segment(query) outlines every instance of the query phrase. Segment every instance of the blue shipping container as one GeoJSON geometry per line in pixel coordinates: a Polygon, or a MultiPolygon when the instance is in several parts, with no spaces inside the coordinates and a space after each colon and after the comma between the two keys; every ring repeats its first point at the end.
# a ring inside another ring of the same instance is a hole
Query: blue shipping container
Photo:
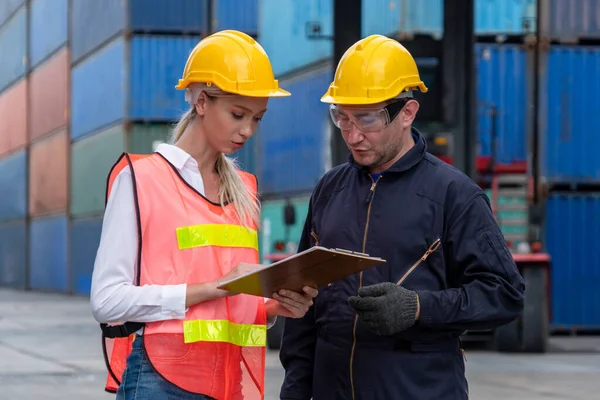
{"type": "Polygon", "coordinates": [[[68,221],[66,215],[59,215],[57,216],[47,217],[31,220],[30,231],[31,229],[29,250],[30,264],[30,288],[37,289],[63,292],[67,292],[67,245],[68,221]]]}
{"type": "Polygon", "coordinates": [[[403,1],[399,0],[362,0],[361,27],[361,36],[364,37],[374,34],[380,34],[388,36],[392,36],[398,32],[400,28],[401,8],[403,1]]]}
{"type": "Polygon", "coordinates": [[[72,293],[84,295],[89,295],[90,291],[92,274],[96,255],[100,241],[102,225],[102,218],[92,218],[88,219],[83,219],[73,220],[71,224],[70,241],[69,249],[71,270],[70,277],[70,289],[72,293]]]}
{"type": "Polygon", "coordinates": [[[551,32],[543,32],[544,34],[560,40],[569,41],[585,38],[592,39],[600,39],[600,1],[596,0],[550,0],[550,7],[549,20],[548,26],[551,32]]]}
{"type": "MultiPolygon", "coordinates": [[[[259,0],[213,0],[213,13],[215,25],[213,29],[216,31],[228,29],[235,29],[255,36],[259,33],[258,16],[259,0]]],[[[284,8],[279,5],[283,1],[278,1],[274,11],[283,11],[284,8]]],[[[261,1],[264,3],[267,1],[261,1]]],[[[305,2],[306,0],[301,1],[305,2]]]]}
{"type": "Polygon", "coordinates": [[[261,0],[260,5],[260,30],[259,41],[269,56],[276,76],[278,76],[316,62],[330,58],[333,54],[333,42],[329,40],[317,39],[308,39],[306,32],[307,23],[314,22],[320,23],[322,30],[322,34],[331,35],[333,27],[333,6],[331,0],[307,0],[303,1],[287,0],[261,0]]]}
{"type": "Polygon", "coordinates": [[[600,122],[597,117],[600,112],[600,48],[579,46],[554,46],[548,55],[542,87],[545,92],[540,96],[542,100],[541,110],[543,118],[541,121],[542,157],[543,174],[551,181],[600,181],[600,156],[598,158],[600,122]]]}
{"type": "Polygon", "coordinates": [[[27,245],[26,224],[25,220],[19,220],[0,224],[0,286],[22,289],[26,288],[26,259],[27,245]]]}
{"type": "Polygon", "coordinates": [[[441,38],[443,35],[443,0],[422,0],[418,1],[410,0],[402,0],[401,8],[400,25],[400,33],[418,34],[431,35],[436,38],[441,38]]]}
{"type": "Polygon", "coordinates": [[[2,0],[0,3],[0,26],[6,22],[13,14],[20,7],[25,4],[25,0],[2,0]]]}
{"type": "Polygon", "coordinates": [[[281,82],[281,86],[292,93],[292,97],[274,99],[269,102],[269,109],[260,125],[259,137],[260,147],[259,188],[262,193],[275,193],[297,191],[311,191],[330,163],[328,158],[329,152],[331,126],[327,104],[319,102],[331,81],[333,72],[331,63],[281,82]]]}
{"type": "Polygon", "coordinates": [[[569,194],[565,195],[555,194],[550,196],[547,203],[546,224],[546,245],[552,260],[551,274],[552,294],[553,326],[565,328],[600,328],[600,292],[597,288],[600,284],[600,259],[594,251],[600,234],[600,227],[597,220],[600,215],[600,195],[569,194]]]}
{"type": "Polygon", "coordinates": [[[143,31],[174,33],[186,32],[203,33],[207,32],[207,0],[105,0],[101,1],[93,0],[74,0],[72,6],[71,29],[71,58],[74,63],[95,50],[115,36],[124,31],[138,32],[143,31]]]}
{"type": "Polygon", "coordinates": [[[26,153],[25,149],[17,152],[5,157],[0,160],[0,188],[2,188],[2,194],[0,197],[0,221],[26,218],[27,212],[27,183],[28,167],[26,153]]]}
{"type": "Polygon", "coordinates": [[[31,16],[29,37],[30,43],[30,60],[31,68],[35,68],[39,63],[43,61],[54,52],[65,44],[67,40],[68,16],[68,0],[33,0],[30,4],[30,10],[31,16]]]}
{"type": "Polygon", "coordinates": [[[183,91],[179,91],[174,88],[180,78],[189,54],[200,38],[181,36],[135,36],[128,42],[121,36],[98,52],[72,69],[71,99],[71,138],[77,139],[126,119],[144,120],[175,121],[188,108],[183,91]],[[130,60],[129,66],[126,60],[130,60]]]}
{"type": "Polygon", "coordinates": [[[2,56],[0,58],[0,92],[25,75],[27,63],[27,8],[23,7],[4,25],[0,27],[0,47],[2,56]]]}
{"type": "Polygon", "coordinates": [[[483,156],[491,156],[492,150],[492,112],[495,108],[497,113],[496,124],[496,161],[503,163],[527,160],[527,141],[526,116],[527,89],[526,80],[527,58],[525,51],[517,45],[476,44],[477,74],[478,124],[479,150],[478,155],[483,156]]]}
{"type": "Polygon", "coordinates": [[[536,28],[536,0],[476,0],[475,5],[475,30],[477,34],[485,35],[490,34],[514,34],[534,33],[536,28]]]}

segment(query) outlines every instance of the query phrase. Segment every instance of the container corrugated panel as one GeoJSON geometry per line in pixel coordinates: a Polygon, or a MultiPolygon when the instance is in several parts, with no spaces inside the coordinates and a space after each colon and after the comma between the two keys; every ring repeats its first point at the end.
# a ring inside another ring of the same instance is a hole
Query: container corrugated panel
{"type": "MultiPolygon", "coordinates": [[[[228,29],[232,29],[241,31],[251,35],[256,35],[258,32],[258,16],[259,0],[213,0],[213,15],[216,15],[215,27],[214,28],[215,31],[228,29]]],[[[277,6],[278,11],[284,9],[277,6]]]]}
{"type": "Polygon", "coordinates": [[[99,215],[103,214],[107,176],[111,168],[125,149],[125,139],[122,125],[118,125],[76,142],[72,144],[70,177],[71,185],[71,194],[70,211],[74,217],[99,215]]]}
{"type": "Polygon", "coordinates": [[[260,30],[259,41],[269,56],[276,76],[279,76],[288,72],[316,62],[330,58],[333,53],[333,42],[329,40],[314,40],[307,37],[305,27],[308,22],[320,22],[323,34],[330,35],[333,31],[333,5],[331,1],[315,0],[308,0],[301,2],[290,0],[261,0],[260,5],[260,30]]]}
{"type": "Polygon", "coordinates": [[[25,4],[25,0],[2,0],[0,3],[0,25],[4,24],[19,8],[25,4]]]}
{"type": "Polygon", "coordinates": [[[34,140],[46,134],[66,126],[68,122],[68,93],[69,65],[70,65],[68,49],[65,47],[37,68],[30,76],[30,101],[31,107],[30,130],[30,141],[34,140]]]}
{"type": "Polygon", "coordinates": [[[490,156],[492,151],[492,111],[494,107],[497,113],[496,124],[496,161],[503,163],[527,160],[526,151],[527,147],[526,138],[526,103],[527,99],[526,90],[526,79],[527,57],[525,52],[518,45],[476,44],[477,72],[478,117],[479,155],[484,156],[490,156]]]}
{"type": "Polygon", "coordinates": [[[69,148],[69,139],[67,131],[62,131],[33,144],[30,149],[29,212],[31,216],[37,216],[52,213],[67,211],[68,191],[68,172],[69,148]]]}
{"type": "Polygon", "coordinates": [[[127,151],[136,154],[149,154],[155,151],[154,150],[153,146],[155,142],[168,142],[170,137],[172,126],[168,125],[152,124],[133,124],[130,129],[127,135],[127,151]]]}
{"type": "Polygon", "coordinates": [[[477,34],[519,34],[534,33],[536,26],[536,0],[476,0],[475,5],[475,30],[477,34]]]}
{"type": "Polygon", "coordinates": [[[0,188],[2,188],[2,194],[0,197],[0,221],[25,218],[27,213],[27,159],[25,150],[22,150],[0,159],[0,188]]]}
{"type": "Polygon", "coordinates": [[[92,218],[76,219],[71,221],[69,255],[70,253],[70,289],[73,294],[89,295],[90,291],[93,268],[100,240],[102,227],[102,217],[92,218]]]}
{"type": "Polygon", "coordinates": [[[545,92],[541,97],[544,103],[541,108],[543,118],[542,123],[542,157],[543,173],[550,181],[600,181],[600,157],[598,157],[600,124],[597,113],[600,109],[600,48],[579,46],[554,46],[547,57],[545,83],[541,86],[545,92]]]}
{"type": "MultiPolygon", "coordinates": [[[[125,63],[125,42],[121,36],[108,45],[72,69],[71,94],[71,139],[77,139],[117,122],[123,119],[125,110],[124,93],[126,74],[125,63]]],[[[151,65],[150,60],[146,60],[147,65],[151,65]]]]}
{"type": "Polygon", "coordinates": [[[134,36],[130,43],[129,91],[128,117],[132,119],[151,120],[177,120],[189,107],[184,98],[184,92],[174,88],[181,77],[188,57],[194,47],[199,41],[200,37],[172,36],[134,36]]]}
{"type": "Polygon", "coordinates": [[[8,89],[0,94],[0,156],[24,146],[27,142],[27,111],[28,107],[27,102],[27,80],[23,80],[8,89]]]}
{"type": "Polygon", "coordinates": [[[549,3],[550,8],[549,19],[550,17],[549,26],[550,32],[544,32],[556,39],[568,41],[579,39],[600,39],[600,1],[596,0],[550,0],[549,3]]]}
{"type": "Polygon", "coordinates": [[[553,325],[565,328],[600,328],[600,292],[597,287],[600,280],[600,259],[592,249],[596,248],[600,230],[598,223],[598,217],[600,213],[600,195],[570,194],[555,194],[550,196],[547,203],[546,228],[546,245],[552,260],[551,276],[552,294],[553,325]]]}
{"type": "Polygon", "coordinates": [[[275,99],[269,103],[269,109],[261,123],[259,132],[261,148],[260,173],[258,180],[262,193],[276,193],[290,191],[311,191],[324,172],[329,162],[326,157],[329,152],[330,123],[327,105],[320,102],[320,98],[330,83],[332,75],[332,65],[328,65],[309,71],[290,80],[281,82],[281,86],[293,92],[293,97],[275,99]]]}
{"type": "Polygon", "coordinates": [[[68,257],[67,259],[68,219],[66,215],[62,214],[49,217],[40,218],[31,220],[30,229],[30,244],[29,248],[30,266],[30,288],[35,289],[62,292],[66,292],[68,286],[67,279],[68,257]]]}
{"type": "Polygon", "coordinates": [[[0,47],[2,55],[0,58],[0,91],[4,90],[7,86],[23,77],[26,71],[27,61],[27,8],[23,7],[4,25],[0,27],[0,47]]]}
{"type": "Polygon", "coordinates": [[[373,34],[392,35],[398,32],[400,26],[401,10],[402,0],[362,0],[361,26],[362,38],[373,34]]]}
{"type": "MultiPolygon", "coordinates": [[[[286,227],[284,222],[283,213],[286,201],[280,199],[276,200],[268,200],[261,203],[261,214],[262,228],[259,237],[259,251],[262,258],[267,254],[275,252],[274,243],[278,241],[285,241],[285,237],[286,227]]],[[[296,215],[296,223],[289,227],[287,240],[298,244],[298,240],[301,236],[306,216],[307,216],[310,196],[304,196],[300,197],[293,197],[289,199],[295,209],[296,215]]],[[[262,261],[268,263],[268,260],[262,261]]]]}
{"type": "Polygon", "coordinates": [[[26,224],[25,220],[18,220],[0,224],[0,286],[22,289],[26,288],[26,267],[27,243],[26,224]]]}
{"type": "Polygon", "coordinates": [[[422,0],[418,1],[410,0],[401,0],[400,32],[405,33],[430,35],[436,38],[441,38],[443,34],[443,0],[422,0]]]}
{"type": "Polygon", "coordinates": [[[70,41],[72,62],[76,62],[89,53],[93,51],[109,39],[123,30],[125,25],[126,11],[127,2],[124,0],[73,0],[71,6],[71,34],[70,41]]]}
{"type": "Polygon", "coordinates": [[[131,29],[135,31],[144,31],[178,33],[184,32],[195,33],[206,33],[208,20],[208,0],[129,0],[129,16],[131,29]]]}
{"type": "Polygon", "coordinates": [[[30,30],[29,34],[30,46],[30,58],[31,68],[35,68],[40,63],[55,51],[65,44],[67,40],[68,20],[68,0],[32,0],[30,4],[30,30]]]}

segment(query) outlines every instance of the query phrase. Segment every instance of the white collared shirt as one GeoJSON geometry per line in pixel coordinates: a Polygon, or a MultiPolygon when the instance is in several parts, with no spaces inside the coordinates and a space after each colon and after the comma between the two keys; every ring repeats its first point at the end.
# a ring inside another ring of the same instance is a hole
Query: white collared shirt
{"type": "MultiPolygon", "coordinates": [[[[119,174],[114,181],[105,210],[100,243],[95,262],[92,278],[90,299],[93,315],[98,322],[104,323],[121,321],[150,322],[174,319],[185,319],[186,284],[170,285],[153,285],[135,286],[138,240],[135,206],[130,168],[126,166],[119,174]]],[[[204,184],[196,161],[182,149],[170,144],[160,144],[156,150],[177,168],[183,179],[204,196],[204,184]]],[[[275,318],[270,318],[268,324],[269,328],[274,322],[275,318]]]]}

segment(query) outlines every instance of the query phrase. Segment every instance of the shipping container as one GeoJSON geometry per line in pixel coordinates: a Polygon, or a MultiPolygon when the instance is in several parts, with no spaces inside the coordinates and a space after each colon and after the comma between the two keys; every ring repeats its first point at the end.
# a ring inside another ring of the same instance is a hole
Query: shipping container
{"type": "Polygon", "coordinates": [[[27,68],[27,7],[23,7],[4,25],[0,27],[0,49],[2,49],[2,57],[0,57],[0,92],[24,76],[27,68]]]}
{"type": "MultiPolygon", "coordinates": [[[[271,253],[276,252],[275,243],[279,241],[290,242],[297,248],[308,211],[310,196],[300,196],[298,197],[291,197],[288,199],[277,199],[264,201],[261,205],[261,222],[262,226],[259,237],[259,250],[261,257],[271,253]],[[286,238],[286,228],[284,220],[284,209],[288,200],[295,209],[296,222],[289,227],[286,238]]],[[[263,258],[263,263],[269,263],[269,260],[263,258]]],[[[287,249],[293,252],[296,249],[287,249]]]]}
{"type": "Polygon", "coordinates": [[[112,40],[115,36],[124,32],[137,32],[194,33],[199,34],[207,32],[207,0],[104,0],[100,2],[93,0],[75,0],[72,5],[71,29],[72,63],[78,62],[87,55],[95,51],[104,44],[112,40]]]}
{"type": "Polygon", "coordinates": [[[19,289],[26,289],[27,274],[26,270],[27,266],[27,226],[25,220],[17,220],[9,222],[0,223],[0,286],[9,287],[19,289]]]}
{"type": "Polygon", "coordinates": [[[68,217],[64,214],[47,217],[32,219],[30,225],[30,244],[29,249],[30,271],[30,279],[29,286],[33,289],[65,293],[68,289],[67,279],[68,263],[67,253],[68,243],[68,217]]]}
{"type": "Polygon", "coordinates": [[[541,110],[542,170],[547,179],[551,181],[600,181],[600,157],[598,157],[600,124],[598,117],[600,110],[600,48],[583,46],[554,46],[542,60],[546,60],[545,71],[541,87],[543,91],[541,110]]]}
{"type": "Polygon", "coordinates": [[[501,34],[512,35],[520,35],[530,33],[535,33],[536,25],[536,4],[537,0],[475,0],[475,30],[478,35],[497,35],[501,34]]]}
{"type": "Polygon", "coordinates": [[[30,175],[29,180],[29,214],[34,217],[47,214],[67,211],[68,197],[68,180],[69,140],[68,133],[64,130],[33,144],[30,149],[29,166],[30,175]]]}
{"type": "Polygon", "coordinates": [[[527,105],[527,81],[526,77],[527,63],[527,54],[520,46],[505,44],[481,44],[477,43],[475,48],[477,64],[477,76],[478,128],[479,145],[478,156],[492,156],[492,136],[496,134],[496,147],[495,152],[496,160],[501,163],[507,163],[527,160],[527,121],[526,117],[527,105]],[[495,112],[497,117],[492,118],[495,112]]]}
{"type": "Polygon", "coordinates": [[[401,6],[405,3],[401,0],[362,0],[361,27],[361,36],[364,37],[374,34],[380,34],[390,36],[397,34],[400,28],[401,6]]]}
{"type": "Polygon", "coordinates": [[[107,178],[110,169],[124,151],[137,154],[148,154],[154,151],[153,145],[157,142],[166,142],[169,138],[171,126],[167,125],[141,124],[128,125],[127,128],[120,124],[76,142],[72,145],[70,178],[71,182],[71,197],[70,210],[72,215],[76,217],[101,215],[104,210],[105,194],[107,178]]]}
{"type": "Polygon", "coordinates": [[[27,141],[27,111],[28,107],[27,100],[27,80],[23,80],[8,89],[0,94],[0,156],[18,149],[26,145],[27,141]]]}
{"type": "Polygon", "coordinates": [[[333,54],[333,40],[313,39],[307,37],[307,26],[311,23],[320,23],[323,35],[333,35],[333,6],[332,1],[310,0],[299,2],[292,0],[261,0],[260,5],[260,35],[258,40],[269,56],[276,76],[280,76],[289,72],[319,61],[329,59],[333,54]]]}
{"type": "Polygon", "coordinates": [[[575,41],[582,39],[600,39],[600,0],[539,0],[543,2],[542,7],[542,33],[546,36],[566,42],[575,41]]]}
{"type": "Polygon", "coordinates": [[[552,259],[551,277],[552,291],[552,325],[557,328],[580,329],[600,329],[600,292],[598,288],[600,280],[600,260],[592,249],[596,248],[600,230],[598,219],[600,212],[600,194],[559,194],[551,194],[547,202],[546,225],[546,241],[547,249],[552,259]]]}
{"type": "MultiPolygon", "coordinates": [[[[238,30],[254,36],[258,35],[259,29],[258,23],[259,19],[259,12],[258,10],[260,2],[266,3],[268,1],[262,0],[213,0],[213,15],[214,31],[230,29],[238,30]]],[[[281,5],[282,1],[278,1],[275,6],[275,10],[283,11],[286,7],[281,5]]],[[[303,3],[307,0],[303,0],[303,3]]]]}
{"type": "Polygon", "coordinates": [[[30,76],[30,101],[31,111],[29,140],[33,141],[43,136],[66,126],[68,122],[69,54],[68,49],[65,47],[33,71],[30,76]]]}
{"type": "Polygon", "coordinates": [[[71,134],[73,139],[78,139],[123,120],[138,120],[175,121],[189,108],[184,98],[184,92],[174,88],[181,76],[189,54],[200,39],[196,37],[178,36],[134,36],[131,40],[127,41],[120,37],[72,69],[71,96],[71,134]]]}
{"type": "Polygon", "coordinates": [[[108,174],[111,168],[125,149],[125,139],[122,125],[118,125],[72,144],[70,179],[70,212],[75,217],[90,215],[102,215],[104,208],[106,184],[108,174]]]}
{"type": "Polygon", "coordinates": [[[30,56],[30,67],[34,68],[41,62],[65,44],[67,40],[68,20],[68,0],[31,0],[30,5],[30,22],[29,26],[30,56]]]}
{"type": "Polygon", "coordinates": [[[439,40],[443,35],[443,0],[422,0],[418,1],[408,0],[402,0],[401,4],[400,27],[399,32],[405,34],[413,34],[430,35],[439,40]]]}
{"type": "Polygon", "coordinates": [[[89,295],[90,291],[92,274],[96,255],[100,241],[102,225],[102,217],[90,218],[76,219],[71,221],[69,253],[70,255],[70,291],[75,294],[85,295],[89,295]]]}
{"type": "Polygon", "coordinates": [[[4,24],[19,8],[25,4],[25,0],[2,0],[0,3],[0,26],[4,24]]]}
{"type": "Polygon", "coordinates": [[[307,71],[297,76],[281,82],[281,86],[293,93],[292,97],[273,99],[269,104],[269,109],[262,121],[258,132],[260,145],[259,188],[263,193],[297,192],[299,191],[310,192],[330,163],[329,149],[331,128],[327,104],[321,103],[320,98],[325,92],[332,78],[332,65],[329,63],[324,66],[307,71]]]}
{"type": "Polygon", "coordinates": [[[0,197],[0,221],[26,218],[27,213],[27,177],[28,173],[27,162],[27,155],[26,150],[21,150],[0,159],[0,188],[2,188],[2,194],[0,197]]]}

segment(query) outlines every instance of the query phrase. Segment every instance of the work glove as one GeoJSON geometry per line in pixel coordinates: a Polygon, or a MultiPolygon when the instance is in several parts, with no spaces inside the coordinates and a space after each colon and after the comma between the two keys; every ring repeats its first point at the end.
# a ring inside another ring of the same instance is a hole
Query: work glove
{"type": "Polygon", "coordinates": [[[416,292],[410,290],[391,282],[386,282],[360,288],[358,292],[358,296],[353,296],[348,299],[348,303],[355,311],[368,330],[377,335],[392,335],[406,330],[414,324],[416,319],[418,299],[416,292]]]}

